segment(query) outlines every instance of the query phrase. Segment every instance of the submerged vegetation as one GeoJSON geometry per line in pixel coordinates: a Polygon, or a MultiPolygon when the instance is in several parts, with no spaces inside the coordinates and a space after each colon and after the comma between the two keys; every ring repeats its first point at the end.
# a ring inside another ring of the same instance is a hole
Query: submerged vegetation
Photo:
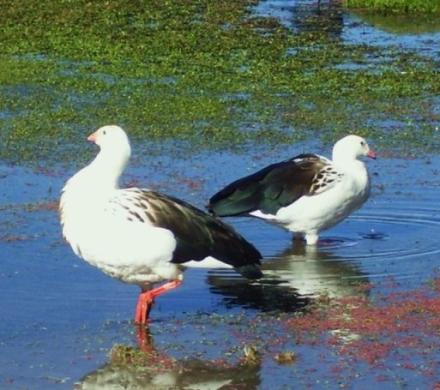
{"type": "Polygon", "coordinates": [[[111,2],[28,0],[18,2],[0,0],[2,15],[0,22],[0,127],[0,158],[27,160],[52,156],[58,161],[67,152],[70,157],[89,131],[104,124],[118,123],[138,138],[157,140],[167,139],[184,140],[208,146],[232,146],[249,142],[291,142],[320,133],[329,141],[351,131],[374,138],[376,143],[402,147],[409,144],[438,150],[438,141],[440,76],[436,61],[396,48],[377,48],[364,45],[347,45],[339,38],[316,25],[314,30],[295,31],[287,29],[273,19],[257,17],[251,11],[256,1],[249,0],[212,2],[208,0],[187,1],[111,2]]]}
{"type": "Polygon", "coordinates": [[[369,10],[385,12],[386,13],[402,13],[402,12],[411,14],[416,13],[440,13],[440,3],[436,0],[343,0],[344,4],[349,7],[356,8],[364,8],[369,10]]]}

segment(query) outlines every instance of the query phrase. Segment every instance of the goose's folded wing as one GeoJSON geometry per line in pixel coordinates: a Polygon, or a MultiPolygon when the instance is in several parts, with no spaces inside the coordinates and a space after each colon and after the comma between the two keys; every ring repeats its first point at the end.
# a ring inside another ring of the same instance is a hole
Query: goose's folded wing
{"type": "Polygon", "coordinates": [[[154,191],[135,189],[128,189],[120,196],[117,202],[129,219],[150,224],[171,231],[177,242],[172,261],[174,263],[184,263],[191,260],[199,261],[211,256],[225,263],[237,268],[260,264],[261,255],[255,247],[247,241],[230,226],[183,201],[154,191]]]}
{"type": "Polygon", "coordinates": [[[255,173],[231,183],[212,197],[207,208],[214,214],[220,216],[229,216],[245,214],[254,211],[259,210],[265,213],[275,214],[279,208],[287,206],[303,196],[322,192],[325,188],[322,178],[326,177],[326,172],[332,170],[330,161],[320,156],[312,154],[301,154],[291,159],[278,163],[270,165],[255,173]]]}

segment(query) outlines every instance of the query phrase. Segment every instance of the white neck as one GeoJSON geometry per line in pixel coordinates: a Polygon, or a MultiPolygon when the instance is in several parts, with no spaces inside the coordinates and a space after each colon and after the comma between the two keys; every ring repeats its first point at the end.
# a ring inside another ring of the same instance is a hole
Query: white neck
{"type": "Polygon", "coordinates": [[[128,163],[130,155],[130,150],[129,147],[124,151],[101,150],[92,162],[77,173],[67,182],[65,190],[71,189],[75,192],[79,191],[84,192],[88,192],[90,196],[102,194],[115,189],[119,189],[119,180],[128,163]]]}
{"type": "Polygon", "coordinates": [[[350,155],[334,153],[332,157],[333,163],[337,165],[341,165],[341,166],[345,164],[354,165],[359,164],[357,163],[364,164],[354,156],[350,155]]]}
{"type": "Polygon", "coordinates": [[[114,189],[119,188],[119,180],[128,163],[129,156],[125,154],[123,155],[113,153],[101,150],[99,154],[95,158],[85,169],[87,169],[89,175],[93,176],[93,179],[97,181],[92,184],[93,187],[99,187],[99,189],[114,189]]]}
{"type": "Polygon", "coordinates": [[[97,220],[103,216],[100,213],[105,209],[106,201],[114,195],[114,191],[119,188],[119,179],[128,163],[130,155],[130,146],[127,142],[127,145],[114,147],[107,145],[102,149],[91,163],[82,169],[69,179],[62,191],[60,202],[61,219],[63,226],[63,233],[67,238],[72,232],[72,225],[75,233],[77,226],[80,232],[83,228],[84,217],[89,222],[94,219],[90,216],[98,215],[97,220]]]}

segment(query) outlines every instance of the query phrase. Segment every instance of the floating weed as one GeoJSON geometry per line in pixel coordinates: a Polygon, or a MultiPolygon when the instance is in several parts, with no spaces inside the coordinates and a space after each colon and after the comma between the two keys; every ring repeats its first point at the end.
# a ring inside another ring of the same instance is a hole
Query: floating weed
{"type": "Polygon", "coordinates": [[[23,235],[19,235],[7,234],[6,235],[0,236],[0,241],[8,243],[13,243],[19,241],[26,241],[36,238],[32,236],[23,235]]]}
{"type": "MultiPolygon", "coordinates": [[[[148,351],[143,348],[139,349],[123,345],[114,345],[110,352],[110,360],[108,364],[85,378],[83,382],[95,381],[97,377],[106,378],[107,373],[111,373],[112,380],[116,382],[121,379],[126,380],[130,378],[142,378],[143,386],[146,386],[160,376],[169,374],[174,378],[178,378],[181,383],[202,381],[211,378],[222,378],[227,379],[227,383],[238,383],[244,385],[256,375],[261,363],[260,354],[254,346],[247,346],[244,350],[240,359],[234,365],[226,358],[211,359],[186,356],[181,359],[175,359],[157,350],[151,346],[148,351]],[[118,379],[118,375],[124,376],[118,379]]],[[[171,388],[169,383],[165,388],[171,388]]]]}
{"type": "Polygon", "coordinates": [[[440,142],[436,128],[439,124],[438,115],[439,74],[434,60],[392,48],[375,48],[364,45],[344,45],[342,41],[329,37],[323,26],[315,25],[316,30],[292,32],[273,19],[257,17],[250,12],[255,0],[225,1],[153,1],[140,7],[117,0],[102,6],[83,0],[72,2],[68,9],[53,0],[44,0],[37,3],[27,0],[22,2],[3,1],[0,40],[0,126],[0,158],[20,162],[41,160],[59,162],[64,159],[83,158],[83,138],[93,129],[107,123],[118,123],[139,139],[186,141],[201,148],[249,146],[258,143],[291,143],[320,133],[324,141],[332,141],[351,130],[374,139],[375,144],[383,147],[438,150],[440,142]],[[366,65],[362,71],[339,65],[352,63],[366,65]]]}
{"type": "Polygon", "coordinates": [[[261,360],[261,353],[256,345],[245,345],[243,349],[243,357],[241,360],[242,364],[249,365],[256,365],[260,364],[261,360]]]}
{"type": "Polygon", "coordinates": [[[115,365],[136,366],[147,367],[151,369],[164,369],[173,367],[176,363],[174,359],[159,353],[154,348],[147,352],[140,349],[131,347],[130,346],[115,344],[110,351],[110,362],[115,365]]]}
{"type": "Polygon", "coordinates": [[[440,307],[439,280],[435,279],[430,286],[407,292],[393,292],[385,296],[381,296],[371,300],[366,297],[347,297],[335,300],[327,305],[319,305],[312,308],[308,311],[287,320],[288,327],[293,330],[298,343],[313,343],[319,338],[320,342],[324,342],[336,349],[339,355],[348,356],[353,360],[366,362],[372,365],[382,364],[391,355],[397,360],[405,362],[404,367],[411,367],[415,361],[423,360],[427,354],[435,354],[437,349],[440,345],[440,307]]]}
{"type": "Polygon", "coordinates": [[[291,364],[295,362],[297,358],[296,354],[294,352],[288,351],[282,351],[284,352],[277,353],[274,357],[275,360],[278,364],[285,365],[291,364]]]}
{"type": "Polygon", "coordinates": [[[405,14],[432,13],[440,14],[440,6],[436,0],[360,0],[343,0],[343,4],[348,7],[366,9],[373,11],[385,13],[405,14]]]}
{"type": "Polygon", "coordinates": [[[40,202],[30,203],[22,205],[22,206],[25,210],[30,212],[43,211],[58,211],[59,207],[59,202],[57,201],[47,201],[43,202],[40,202]]]}

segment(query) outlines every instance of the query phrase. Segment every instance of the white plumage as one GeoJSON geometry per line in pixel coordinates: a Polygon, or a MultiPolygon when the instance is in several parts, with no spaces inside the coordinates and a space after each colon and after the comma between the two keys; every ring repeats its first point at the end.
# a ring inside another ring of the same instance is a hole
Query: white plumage
{"type": "Polygon", "coordinates": [[[359,136],[349,135],[338,141],[333,148],[333,161],[315,154],[303,154],[286,161],[271,165],[251,175],[238,180],[230,184],[213,196],[208,207],[217,216],[250,215],[278,224],[295,233],[304,234],[307,244],[312,245],[317,243],[320,231],[330,228],[341,221],[358,208],[368,199],[370,191],[370,181],[366,167],[359,157],[364,156],[375,158],[375,153],[371,151],[366,141],[359,136]]]}
{"type": "Polygon", "coordinates": [[[75,253],[92,265],[97,267],[107,274],[124,282],[139,285],[144,292],[140,297],[136,314],[136,322],[144,323],[155,296],[179,285],[182,278],[183,264],[192,260],[198,262],[208,257],[214,257],[218,260],[215,265],[233,266],[246,277],[257,278],[261,276],[259,266],[261,255],[256,249],[229,226],[184,202],[153,191],[136,188],[120,189],[119,179],[127,164],[131,153],[130,144],[126,134],[119,126],[104,126],[91,135],[88,139],[100,146],[100,152],[92,162],[68,180],[62,192],[60,204],[60,214],[63,234],[75,253]],[[151,284],[165,280],[174,281],[151,291],[151,284]]]}

